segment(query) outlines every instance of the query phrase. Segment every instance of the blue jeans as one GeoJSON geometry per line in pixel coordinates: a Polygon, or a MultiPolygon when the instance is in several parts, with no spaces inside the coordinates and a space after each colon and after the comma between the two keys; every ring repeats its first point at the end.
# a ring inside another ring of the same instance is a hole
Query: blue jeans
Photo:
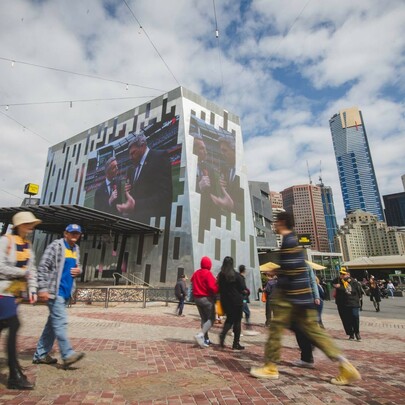
{"type": "Polygon", "coordinates": [[[75,353],[70,344],[67,334],[67,315],[66,306],[68,301],[58,295],[55,299],[50,299],[48,302],[49,314],[47,322],[37,345],[36,351],[33,358],[35,360],[45,357],[52,349],[55,339],[57,339],[61,356],[63,360],[71,356],[75,353]]]}

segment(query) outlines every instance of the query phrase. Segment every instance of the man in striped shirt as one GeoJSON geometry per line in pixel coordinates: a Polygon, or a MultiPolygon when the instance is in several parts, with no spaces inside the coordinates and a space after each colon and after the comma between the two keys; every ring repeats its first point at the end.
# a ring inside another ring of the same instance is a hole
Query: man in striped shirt
{"type": "Polygon", "coordinates": [[[318,324],[316,311],[314,307],[314,299],[306,266],[303,248],[299,246],[297,238],[293,230],[294,222],[292,215],[286,212],[278,213],[275,225],[277,233],[283,236],[283,240],[280,252],[280,269],[276,270],[278,281],[274,297],[274,318],[270,321],[269,336],[265,346],[265,365],[261,367],[252,367],[249,374],[257,378],[278,379],[279,375],[277,365],[280,359],[281,340],[284,329],[288,329],[293,322],[301,330],[314,345],[323,351],[331,360],[339,362],[339,375],[331,379],[331,383],[337,385],[347,385],[361,379],[360,373],[356,369],[347,359],[343,357],[340,351],[326,332],[318,324]]]}

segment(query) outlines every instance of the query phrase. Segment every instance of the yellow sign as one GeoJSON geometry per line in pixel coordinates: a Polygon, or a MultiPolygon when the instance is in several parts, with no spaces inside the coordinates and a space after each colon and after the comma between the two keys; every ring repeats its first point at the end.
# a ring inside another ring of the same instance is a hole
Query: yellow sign
{"type": "Polygon", "coordinates": [[[27,183],[29,184],[26,184],[24,190],[24,194],[33,195],[37,195],[39,191],[39,185],[31,183],[27,183]]]}

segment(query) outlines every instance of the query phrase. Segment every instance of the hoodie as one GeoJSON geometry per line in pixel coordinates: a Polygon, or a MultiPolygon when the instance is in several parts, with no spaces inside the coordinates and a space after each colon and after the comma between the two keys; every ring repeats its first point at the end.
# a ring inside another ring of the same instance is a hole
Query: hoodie
{"type": "Polygon", "coordinates": [[[201,260],[201,268],[194,272],[191,278],[193,293],[194,297],[197,298],[211,296],[215,296],[218,292],[218,287],[214,276],[211,271],[212,263],[209,257],[204,256],[201,260]]]}

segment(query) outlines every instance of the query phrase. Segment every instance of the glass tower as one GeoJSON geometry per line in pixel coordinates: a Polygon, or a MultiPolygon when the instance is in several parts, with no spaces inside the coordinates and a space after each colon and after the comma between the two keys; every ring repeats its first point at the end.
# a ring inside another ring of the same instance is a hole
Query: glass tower
{"type": "Polygon", "coordinates": [[[363,119],[361,112],[358,108],[354,107],[340,111],[329,120],[342,194],[346,215],[358,209],[360,209],[377,215],[379,220],[384,221],[383,209],[368,142],[363,119]]]}

